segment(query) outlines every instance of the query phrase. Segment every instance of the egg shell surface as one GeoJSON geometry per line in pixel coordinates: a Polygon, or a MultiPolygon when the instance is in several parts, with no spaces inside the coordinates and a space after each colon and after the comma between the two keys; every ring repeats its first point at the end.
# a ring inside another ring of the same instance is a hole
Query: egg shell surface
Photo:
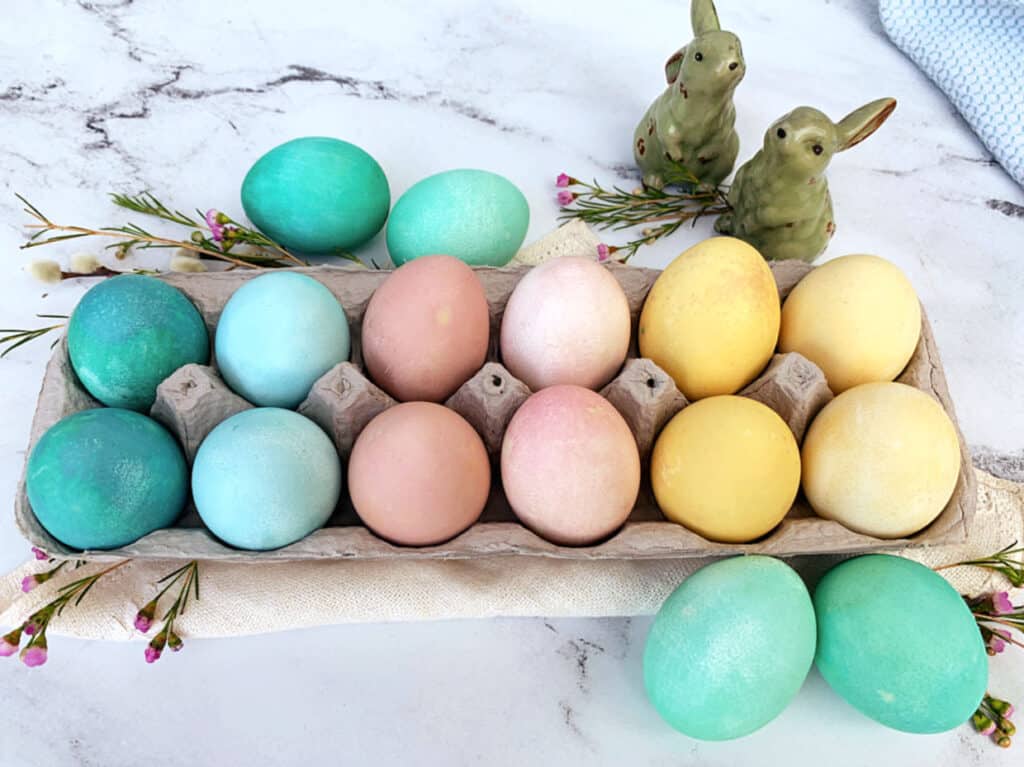
{"type": "Polygon", "coordinates": [[[435,403],[409,402],[391,407],[378,415],[365,427],[356,440],[348,465],[349,489],[355,510],[366,526],[379,536],[399,545],[422,546],[441,543],[461,533],[475,522],[483,511],[490,491],[491,477],[490,462],[483,442],[471,425],[455,412],[435,403]]]}
{"type": "Polygon", "coordinates": [[[643,653],[643,675],[647,696],[662,718],[676,729],[693,738],[717,741],[742,737],[757,730],[778,716],[797,694],[810,669],[815,654],[815,619],[811,598],[797,572],[779,560],[763,556],[743,556],[709,564],[690,576],[669,596],[655,617],[643,653]]]}
{"type": "Polygon", "coordinates": [[[550,260],[528,271],[516,286],[508,300],[502,320],[500,342],[502,360],[507,369],[534,391],[560,384],[572,384],[595,390],[608,383],[620,369],[627,355],[632,330],[628,301],[619,283],[605,267],[591,259],[567,256],[550,260]]]}
{"type": "Polygon", "coordinates": [[[292,411],[276,408],[256,408],[236,414],[215,427],[201,444],[193,464],[192,489],[196,507],[203,521],[213,534],[232,546],[249,550],[267,550],[279,548],[301,539],[325,525],[337,504],[342,486],[341,463],[332,441],[313,421],[292,411]]]}
{"type": "Polygon", "coordinates": [[[768,365],[777,343],[780,321],[780,298],[771,270],[758,251],[743,241],[729,237],[713,237],[690,248],[673,261],[656,280],[645,301],[639,324],[639,345],[641,356],[651,359],[670,375],[685,396],[691,401],[710,396],[735,393],[753,380],[768,365]]]}
{"type": "Polygon", "coordinates": [[[246,214],[257,228],[272,239],[290,249],[309,254],[335,254],[339,251],[356,248],[370,240],[384,225],[390,204],[390,191],[384,172],[374,158],[357,146],[337,139],[324,137],[304,137],[281,144],[260,157],[247,174],[241,187],[241,201],[246,214]]]}
{"type": "Polygon", "coordinates": [[[912,534],[929,525],[942,511],[952,495],[959,476],[961,457],[956,427],[938,402],[922,391],[897,382],[863,384],[843,392],[820,411],[806,433],[802,449],[803,488],[808,501],[819,516],[832,519],[857,532],[883,538],[896,538],[912,534]]]}
{"type": "Polygon", "coordinates": [[[147,412],[153,403],[159,383],[180,367],[188,363],[207,364],[210,354],[208,333],[202,317],[196,308],[180,290],[150,276],[126,274],[104,280],[90,289],[75,308],[68,323],[67,341],[69,357],[77,376],[89,393],[105,405],[147,412]]]}
{"type": "Polygon", "coordinates": [[[482,284],[471,268],[456,258],[444,254],[419,258],[407,263],[388,276],[372,295],[363,318],[361,334],[363,358],[371,378],[396,399],[439,402],[448,398],[484,364],[488,347],[490,324],[488,304],[482,284]]]}
{"type": "Polygon", "coordinates": [[[921,307],[913,286],[901,270],[889,261],[872,255],[848,255],[828,262],[812,270],[792,290],[782,307],[779,349],[783,352],[798,352],[812,361],[824,372],[830,387],[837,394],[862,383],[892,381],[902,372],[914,353],[921,334],[921,307]]]}
{"type": "Polygon", "coordinates": [[[831,569],[819,582],[813,595],[818,629],[816,664],[823,677],[838,694],[864,714],[889,727],[911,733],[938,733],[964,725],[979,705],[988,685],[988,660],[980,632],[971,612],[955,589],[931,568],[900,557],[875,554],[848,560],[831,569]]]}
{"type": "Polygon", "coordinates": [[[344,311],[332,293],[323,285],[307,275],[291,272],[272,272],[247,281],[228,300],[217,324],[215,346],[217,364],[226,383],[236,392],[255,405],[294,408],[303,401],[315,381],[335,365],[348,359],[350,354],[349,324],[344,311]]]}
{"type": "Polygon", "coordinates": [[[513,416],[505,433],[501,453],[501,476],[507,500],[520,521],[543,538],[562,545],[588,545],[610,535],[624,523],[636,502],[640,481],[640,459],[634,436],[623,418],[609,402],[591,390],[571,385],[560,385],[543,389],[529,397],[513,416]]]}
{"type": "Polygon", "coordinates": [[[117,408],[97,408],[77,412],[62,419],[46,431],[31,452],[26,471],[26,490],[33,512],[41,524],[54,538],[75,549],[112,549],[129,544],[149,533],[171,525],[180,514],[188,498],[188,468],[181,449],[170,433],[155,421],[134,411],[117,408]]]}
{"type": "Polygon", "coordinates": [[[522,192],[506,178],[491,172],[472,169],[457,169],[436,174],[414,184],[400,197],[391,213],[386,234],[388,250],[394,264],[398,266],[421,256],[441,253],[448,254],[474,266],[504,266],[512,259],[524,240],[529,222],[529,206],[522,192]]]}
{"type": "Polygon", "coordinates": [[[711,540],[738,543],[751,541],[767,533],[779,524],[793,504],[800,485],[800,452],[792,432],[778,414],[759,402],[744,397],[723,395],[701,400],[686,407],[673,418],[657,438],[651,457],[652,485],[658,505],[667,518],[690,529],[711,540]]]}

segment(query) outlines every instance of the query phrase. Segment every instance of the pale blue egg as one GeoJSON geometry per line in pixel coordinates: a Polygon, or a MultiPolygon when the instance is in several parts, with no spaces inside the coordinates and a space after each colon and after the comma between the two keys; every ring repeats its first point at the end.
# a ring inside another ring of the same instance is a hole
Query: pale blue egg
{"type": "Polygon", "coordinates": [[[316,380],[337,364],[348,359],[350,352],[350,333],[347,317],[334,295],[323,285],[307,275],[284,271],[274,272],[249,280],[232,295],[225,306],[217,325],[215,340],[215,357],[222,376],[231,388],[254,405],[293,408],[301,403],[316,380]]]}
{"type": "Polygon", "coordinates": [[[522,192],[504,176],[482,170],[460,169],[436,174],[420,181],[406,191],[394,206],[387,227],[387,247],[396,267],[420,256],[439,254],[453,256],[473,266],[505,266],[522,245],[529,223],[529,206],[522,192]]]}
{"type": "Polygon", "coordinates": [[[332,440],[312,421],[294,412],[277,408],[256,408],[234,415],[217,426],[201,444],[193,465],[192,488],[195,505],[203,521],[213,534],[232,546],[253,550],[275,549],[299,540],[326,524],[338,501],[342,484],[340,461],[332,440]]]}
{"type": "Polygon", "coordinates": [[[661,716],[673,727],[691,737],[706,740],[723,740],[741,737],[759,729],[781,713],[798,692],[812,664],[815,648],[815,616],[809,592],[794,570],[779,560],[763,556],[744,556],[708,564],[683,582],[669,597],[658,612],[648,636],[643,659],[645,686],[649,699],[661,716]]]}

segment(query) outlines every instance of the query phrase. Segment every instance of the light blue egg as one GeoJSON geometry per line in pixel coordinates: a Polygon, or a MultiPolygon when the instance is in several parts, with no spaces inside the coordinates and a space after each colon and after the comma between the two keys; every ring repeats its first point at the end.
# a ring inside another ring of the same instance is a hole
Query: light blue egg
{"type": "Polygon", "coordinates": [[[109,549],[126,545],[149,533],[172,524],[182,511],[188,497],[188,469],[181,449],[171,434],[155,421],[134,411],[117,408],[97,408],[78,412],[64,418],[47,430],[31,452],[26,471],[26,490],[34,514],[42,526],[57,540],[75,549],[109,549]]]}
{"type": "Polygon", "coordinates": [[[283,271],[274,272],[251,279],[236,290],[225,306],[216,328],[215,357],[222,376],[232,389],[254,405],[293,408],[301,403],[316,380],[337,364],[348,359],[350,352],[350,333],[347,317],[334,295],[323,285],[307,275],[283,271]]]}
{"type": "Polygon", "coordinates": [[[301,539],[325,524],[337,504],[342,484],[340,461],[333,442],[314,422],[294,412],[277,408],[255,408],[232,416],[213,429],[200,446],[193,465],[192,488],[195,505],[203,521],[213,534],[232,546],[252,550],[269,550],[284,546],[301,539]]]}
{"type": "Polygon", "coordinates": [[[658,612],[647,639],[643,662],[645,687],[652,705],[672,727],[696,739],[723,740],[741,737],[759,729],[781,713],[798,692],[812,664],[815,648],[815,620],[811,599],[799,575],[780,560],[762,556],[746,556],[716,562],[691,575],[669,597],[658,612]]]}
{"type": "Polygon", "coordinates": [[[371,239],[384,225],[390,204],[390,191],[384,172],[374,158],[357,146],[337,139],[321,137],[306,137],[287,142],[269,151],[255,163],[245,177],[241,191],[242,205],[248,217],[258,229],[280,244],[299,252],[314,254],[329,254],[356,248],[371,239]]]}
{"type": "Polygon", "coordinates": [[[964,600],[947,581],[928,567],[901,557],[871,554],[843,562],[826,573],[815,589],[814,602],[818,624],[818,645],[816,665],[827,682],[845,700],[866,715],[894,729],[915,733],[938,733],[960,726],[972,715],[984,695],[988,680],[988,661],[980,631],[964,600]]]}
{"type": "Polygon", "coordinates": [[[437,254],[454,256],[471,265],[490,266],[505,266],[522,245],[529,223],[529,206],[522,192],[503,176],[483,170],[461,169],[436,174],[420,181],[405,192],[394,206],[387,227],[387,247],[396,267],[420,256],[437,254]]]}

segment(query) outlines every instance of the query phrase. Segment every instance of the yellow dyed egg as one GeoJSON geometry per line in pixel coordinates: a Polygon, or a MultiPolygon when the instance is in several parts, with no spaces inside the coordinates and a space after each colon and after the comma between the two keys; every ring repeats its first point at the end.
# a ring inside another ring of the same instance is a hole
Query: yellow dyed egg
{"type": "Polygon", "coordinates": [[[826,263],[812,271],[798,283],[787,298],[782,309],[779,347],[782,352],[798,352],[815,363],[824,373],[833,392],[840,393],[861,383],[893,381],[906,366],[918,344],[921,328],[921,307],[913,286],[901,270],[889,261],[873,255],[848,255],[826,263]]]}
{"type": "Polygon", "coordinates": [[[768,533],[783,519],[795,499],[800,483],[800,452],[792,432],[778,414],[755,400],[737,396],[715,396],[689,405],[673,418],[658,437],[651,458],[651,480],[658,505],[667,518],[688,528],[711,540],[735,543],[748,542],[768,533]]]}
{"type": "Polygon", "coordinates": [[[807,499],[819,516],[836,521],[857,532],[882,538],[898,538],[920,531],[939,515],[951,497],[959,477],[960,453],[957,429],[939,403],[924,392],[901,383],[885,382],[859,385],[837,396],[817,415],[805,437],[802,450],[803,486],[807,499]]]}
{"type": "Polygon", "coordinates": [[[669,374],[686,397],[692,400],[714,395],[733,394],[753,380],[767,365],[777,344],[780,320],[780,302],[777,287],[769,267],[755,248],[735,238],[715,237],[690,248],[673,261],[657,279],[647,297],[639,322],[639,347],[642,356],[651,359],[669,374]]]}

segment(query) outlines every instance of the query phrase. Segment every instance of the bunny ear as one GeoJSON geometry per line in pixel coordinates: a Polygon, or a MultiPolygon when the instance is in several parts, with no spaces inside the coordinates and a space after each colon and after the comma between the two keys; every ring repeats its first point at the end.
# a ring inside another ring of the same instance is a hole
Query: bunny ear
{"type": "Polygon", "coordinates": [[[683,60],[686,54],[686,47],[684,46],[669,57],[665,64],[665,74],[668,85],[674,84],[679,74],[683,60]]]}
{"type": "Polygon", "coordinates": [[[896,107],[897,101],[892,98],[883,98],[869,103],[852,112],[840,120],[837,125],[838,143],[838,151],[843,151],[852,147],[869,137],[886,121],[896,107]]]}
{"type": "Polygon", "coordinates": [[[707,32],[714,31],[719,31],[721,28],[717,12],[713,0],[691,0],[691,23],[694,35],[699,36],[707,32]]]}

